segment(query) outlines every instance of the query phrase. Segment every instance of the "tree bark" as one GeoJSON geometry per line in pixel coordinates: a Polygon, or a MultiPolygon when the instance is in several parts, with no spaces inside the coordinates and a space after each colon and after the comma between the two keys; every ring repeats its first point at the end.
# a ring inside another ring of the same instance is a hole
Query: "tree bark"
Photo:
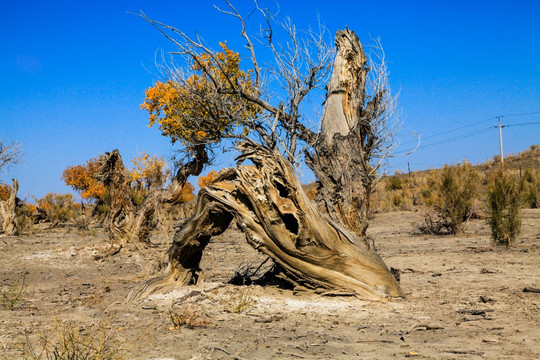
{"type": "Polygon", "coordinates": [[[369,204],[374,178],[369,162],[376,137],[371,128],[372,118],[378,113],[381,93],[370,99],[366,99],[366,78],[370,70],[367,66],[367,60],[358,37],[352,31],[348,30],[338,31],[335,39],[337,48],[333,72],[327,88],[327,95],[321,123],[321,131],[312,151],[306,151],[306,163],[313,171],[319,182],[316,200],[326,214],[335,221],[342,224],[352,231],[364,235],[368,225],[367,221],[369,204]]]}
{"type": "Polygon", "coordinates": [[[7,200],[0,200],[0,234],[7,235],[15,235],[17,231],[16,204],[16,196],[18,191],[19,185],[17,180],[13,179],[13,185],[12,190],[7,200]]]}
{"type": "Polygon", "coordinates": [[[199,265],[204,250],[212,236],[222,234],[233,220],[246,237],[249,244],[259,251],[269,256],[283,271],[283,275],[294,285],[306,288],[335,290],[353,293],[362,298],[373,299],[403,295],[401,289],[385,264],[370,246],[366,239],[352,232],[320,213],[306,196],[292,166],[285,158],[263,146],[250,142],[239,143],[239,149],[242,153],[238,160],[251,160],[255,166],[244,165],[222,170],[211,185],[204,188],[198,194],[195,213],[176,234],[169,250],[169,265],[163,274],[144,283],[131,293],[128,300],[141,298],[156,290],[169,286],[195,284],[199,281],[201,272],[199,265]]]}

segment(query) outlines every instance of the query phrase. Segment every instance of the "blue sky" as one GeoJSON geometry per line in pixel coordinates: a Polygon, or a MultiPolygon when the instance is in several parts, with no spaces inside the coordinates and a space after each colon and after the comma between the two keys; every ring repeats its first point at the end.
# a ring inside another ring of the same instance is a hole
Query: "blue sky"
{"type": "MultiPolygon", "coordinates": [[[[144,99],[144,91],[157,79],[152,72],[156,52],[175,49],[142,19],[126,13],[142,10],[150,17],[192,33],[196,30],[211,46],[227,39],[232,48],[243,45],[236,21],[213,10],[212,4],[225,5],[220,0],[208,1],[28,1],[3,1],[0,17],[0,42],[2,49],[0,60],[0,137],[5,141],[15,141],[21,144],[24,155],[24,163],[0,174],[1,180],[8,183],[11,177],[18,178],[21,184],[19,196],[26,199],[31,195],[40,197],[49,192],[69,192],[60,178],[63,170],[70,165],[81,164],[100,153],[118,148],[126,161],[143,151],[168,156],[173,146],[154,128],[147,128],[148,114],[139,108],[144,99]]],[[[402,150],[407,148],[411,130],[425,137],[423,144],[436,143],[409,156],[391,159],[392,170],[406,169],[408,161],[413,169],[424,169],[467,159],[473,163],[482,162],[499,152],[498,131],[488,127],[496,125],[496,115],[540,112],[540,1],[347,1],[335,2],[312,0],[308,1],[280,1],[281,15],[290,16],[300,29],[315,24],[319,13],[331,33],[346,26],[355,31],[363,43],[371,38],[379,35],[389,60],[391,87],[400,91],[400,105],[403,113],[402,150]],[[487,132],[445,143],[439,142],[482,130],[487,132]]],[[[505,153],[515,153],[540,142],[540,124],[503,128],[505,153]]],[[[540,122],[540,113],[527,115],[502,117],[504,125],[540,122]]],[[[246,15],[252,8],[252,2],[237,1],[239,10],[246,15]]],[[[216,167],[229,165],[224,158],[216,167]]]]}

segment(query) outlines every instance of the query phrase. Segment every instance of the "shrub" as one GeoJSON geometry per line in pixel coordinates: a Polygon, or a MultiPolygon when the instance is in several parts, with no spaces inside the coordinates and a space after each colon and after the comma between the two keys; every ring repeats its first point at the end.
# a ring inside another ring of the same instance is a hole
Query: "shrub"
{"type": "Polygon", "coordinates": [[[209,320],[202,315],[200,310],[193,305],[184,303],[179,307],[175,307],[174,303],[169,310],[169,315],[171,322],[173,326],[170,327],[170,330],[178,329],[182,327],[192,329],[199,327],[204,327],[209,324],[209,320]]]}
{"type": "Polygon", "coordinates": [[[240,313],[245,312],[252,308],[255,305],[256,301],[252,295],[249,287],[242,286],[239,290],[235,295],[230,297],[227,302],[224,311],[231,313],[240,313]]]}
{"type": "Polygon", "coordinates": [[[13,310],[24,298],[26,294],[26,272],[23,276],[22,281],[6,287],[0,289],[0,308],[6,310],[13,310]]]}
{"type": "Polygon", "coordinates": [[[530,208],[540,208],[540,169],[535,169],[527,168],[525,171],[523,176],[520,181],[520,196],[523,206],[530,208]]]}
{"type": "Polygon", "coordinates": [[[72,221],[77,215],[80,205],[75,203],[75,199],[73,195],[69,194],[60,194],[50,193],[40,200],[36,200],[37,205],[37,209],[42,219],[49,222],[54,226],[72,221]]]}
{"type": "Polygon", "coordinates": [[[500,169],[491,175],[488,181],[487,204],[488,217],[487,221],[491,229],[492,239],[495,245],[504,245],[509,246],[520,232],[521,222],[519,207],[520,203],[518,182],[516,178],[502,169],[500,169]]]}
{"type": "Polygon", "coordinates": [[[32,227],[35,223],[36,207],[35,205],[26,203],[27,202],[22,202],[16,207],[17,229],[17,234],[21,234],[32,229],[32,227]]]}
{"type": "Polygon", "coordinates": [[[425,188],[421,190],[420,194],[426,206],[431,207],[433,206],[435,202],[435,198],[433,192],[433,190],[429,188],[425,188]]]}
{"type": "MultiPolygon", "coordinates": [[[[465,162],[462,164],[459,163],[454,166],[445,165],[441,170],[432,172],[428,184],[428,189],[423,190],[423,196],[427,194],[432,202],[432,210],[427,212],[424,224],[419,226],[420,230],[427,233],[442,234],[457,234],[462,232],[464,223],[470,216],[473,203],[478,193],[478,176],[470,163],[465,162]]],[[[426,205],[430,202],[425,196],[426,205]]]]}
{"type": "Polygon", "coordinates": [[[386,185],[386,189],[389,190],[401,190],[403,187],[403,181],[400,176],[394,175],[390,177],[389,177],[386,185]]]}
{"type": "Polygon", "coordinates": [[[27,358],[34,360],[47,360],[51,359],[66,360],[118,360],[127,359],[127,351],[121,345],[120,341],[116,338],[111,330],[107,330],[106,326],[97,324],[87,327],[85,327],[69,322],[62,324],[55,319],[57,335],[56,339],[52,340],[46,336],[41,336],[42,344],[42,349],[37,353],[27,337],[27,358]]]}

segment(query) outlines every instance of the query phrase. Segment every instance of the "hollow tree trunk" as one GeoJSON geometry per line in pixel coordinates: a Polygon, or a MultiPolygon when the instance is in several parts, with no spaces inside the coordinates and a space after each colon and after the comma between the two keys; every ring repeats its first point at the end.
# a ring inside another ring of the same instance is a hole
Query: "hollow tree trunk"
{"type": "Polygon", "coordinates": [[[169,250],[169,265],[163,274],[144,283],[131,293],[127,300],[138,299],[158,289],[172,285],[197,284],[201,271],[199,265],[203,252],[211,237],[224,232],[233,220],[245,235],[247,240],[254,248],[270,257],[283,270],[283,274],[291,283],[308,288],[320,288],[354,293],[360,297],[372,299],[403,295],[398,284],[384,263],[364,239],[321,214],[308,199],[290,163],[280,155],[260,145],[250,142],[239,143],[241,161],[249,158],[255,166],[239,166],[221,171],[212,184],[199,192],[194,214],[175,235],[172,245],[169,250]]]}
{"type": "Polygon", "coordinates": [[[313,147],[314,151],[306,152],[306,163],[313,171],[319,182],[316,200],[321,207],[333,220],[343,224],[351,231],[364,235],[368,225],[367,218],[374,177],[369,164],[370,156],[376,137],[371,130],[372,120],[379,110],[379,101],[382,94],[378,94],[368,101],[366,97],[366,80],[369,70],[366,57],[361,44],[354,32],[348,30],[338,31],[335,39],[337,48],[333,72],[327,88],[327,95],[321,123],[321,131],[317,141],[313,147]]]}
{"type": "Polygon", "coordinates": [[[199,175],[208,159],[204,146],[195,149],[194,159],[181,167],[170,185],[167,189],[152,189],[141,205],[137,207],[133,203],[131,195],[130,175],[125,167],[118,149],[107,153],[101,159],[101,179],[109,192],[111,200],[110,211],[107,217],[106,222],[112,247],[104,253],[95,257],[101,258],[115,254],[128,242],[149,244],[149,236],[151,231],[156,225],[155,214],[163,204],[175,204],[180,202],[183,187],[189,175],[199,175]]]}
{"type": "Polygon", "coordinates": [[[7,200],[0,200],[0,234],[7,235],[12,235],[16,234],[17,230],[16,211],[16,196],[18,191],[19,185],[17,180],[13,179],[13,185],[12,190],[7,200]]]}

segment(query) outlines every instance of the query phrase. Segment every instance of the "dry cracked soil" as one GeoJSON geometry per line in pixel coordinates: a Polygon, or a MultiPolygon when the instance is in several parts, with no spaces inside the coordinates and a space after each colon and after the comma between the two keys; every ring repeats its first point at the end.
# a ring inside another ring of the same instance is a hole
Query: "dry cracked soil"
{"type": "Polygon", "coordinates": [[[71,329],[76,335],[73,342],[105,336],[110,350],[120,351],[127,359],[393,359],[414,357],[424,359],[540,359],[540,294],[522,291],[527,287],[540,288],[540,209],[523,210],[523,232],[511,248],[491,246],[486,220],[470,220],[462,236],[431,236],[418,234],[413,224],[422,221],[422,212],[396,212],[379,214],[372,220],[368,231],[382,257],[388,265],[401,270],[401,284],[408,298],[381,302],[372,302],[344,296],[325,296],[308,292],[297,292],[269,286],[238,286],[227,283],[238,270],[249,265],[254,268],[266,259],[246,244],[241,233],[234,229],[212,239],[203,256],[204,280],[201,285],[181,288],[152,295],[141,303],[124,303],[127,294],[141,281],[155,274],[166,250],[170,235],[158,230],[152,239],[156,248],[123,251],[107,260],[95,261],[92,256],[108,242],[106,234],[100,231],[82,233],[70,228],[55,229],[37,228],[32,235],[0,238],[0,286],[3,298],[0,310],[0,359],[20,359],[36,357],[47,358],[44,347],[58,346],[60,330],[71,329]]]}

